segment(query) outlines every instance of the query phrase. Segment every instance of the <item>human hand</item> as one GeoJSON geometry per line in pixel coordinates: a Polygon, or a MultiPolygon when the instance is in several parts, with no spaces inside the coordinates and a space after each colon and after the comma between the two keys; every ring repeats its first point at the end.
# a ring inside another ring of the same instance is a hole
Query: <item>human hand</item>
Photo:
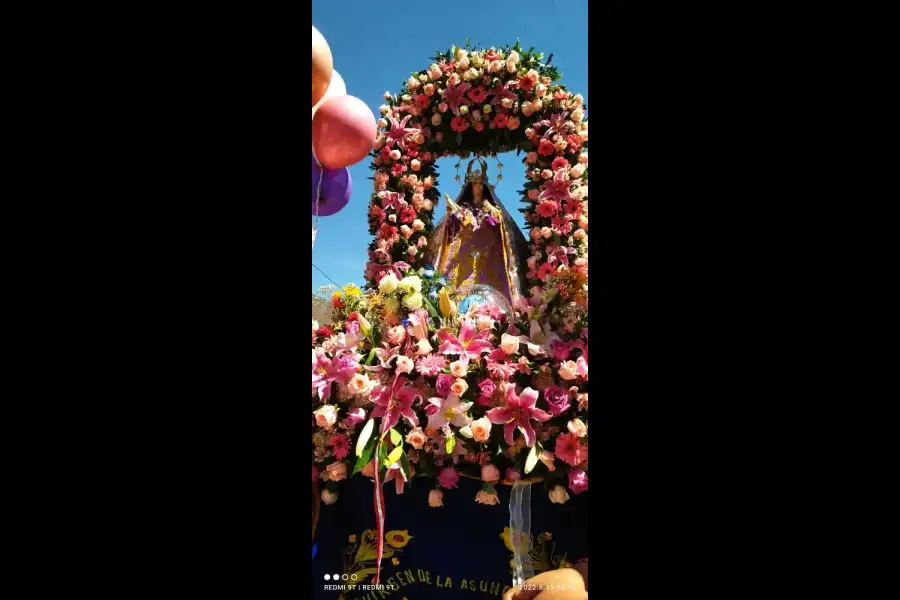
{"type": "Polygon", "coordinates": [[[566,568],[544,572],[509,590],[503,595],[503,600],[586,600],[588,596],[582,576],[579,572],[573,569],[566,568]]]}

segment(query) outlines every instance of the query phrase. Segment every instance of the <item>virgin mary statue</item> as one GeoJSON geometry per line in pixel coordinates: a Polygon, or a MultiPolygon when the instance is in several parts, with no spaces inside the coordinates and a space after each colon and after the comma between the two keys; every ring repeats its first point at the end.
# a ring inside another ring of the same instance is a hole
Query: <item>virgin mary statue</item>
{"type": "Polygon", "coordinates": [[[504,295],[512,305],[522,294],[520,267],[528,253],[527,241],[495,193],[494,186],[487,184],[487,162],[478,158],[470,161],[467,169],[465,183],[455,202],[446,195],[447,211],[434,233],[430,262],[452,284],[462,293],[476,284],[489,285],[504,295]],[[476,159],[481,163],[482,169],[471,170],[476,159]]]}

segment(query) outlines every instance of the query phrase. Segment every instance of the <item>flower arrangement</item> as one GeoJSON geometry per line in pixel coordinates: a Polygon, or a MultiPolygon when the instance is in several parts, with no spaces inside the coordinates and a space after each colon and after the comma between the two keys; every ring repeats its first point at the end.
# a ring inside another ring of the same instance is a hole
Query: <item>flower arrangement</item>
{"type": "Polygon", "coordinates": [[[442,507],[444,491],[456,488],[460,477],[478,478],[484,485],[473,500],[483,504],[498,504],[495,485],[527,477],[543,477],[551,500],[560,503],[587,489],[588,407],[588,312],[576,309],[570,301],[561,306],[558,290],[535,290],[531,297],[517,302],[512,315],[490,302],[470,306],[465,315],[458,312],[455,292],[427,265],[417,270],[404,266],[401,278],[390,272],[381,277],[377,290],[361,291],[351,285],[333,294],[333,326],[313,323],[312,364],[313,427],[313,478],[326,481],[322,496],[325,505],[336,501],[339,491],[338,481],[357,473],[376,478],[376,456],[379,482],[392,483],[399,494],[415,475],[430,476],[438,482],[429,495],[429,506],[442,507]]]}
{"type": "MultiPolygon", "coordinates": [[[[524,152],[527,181],[522,191],[525,220],[531,242],[525,285],[556,289],[563,299],[585,306],[587,296],[588,250],[588,125],[583,97],[558,84],[559,74],[541,54],[515,46],[487,50],[455,47],[434,56],[431,66],[411,76],[396,96],[386,91],[373,155],[374,189],[369,209],[370,232],[374,236],[366,269],[367,288],[375,289],[385,275],[396,270],[395,265],[407,264],[415,270],[424,266],[426,250],[434,228],[433,211],[440,197],[435,160],[453,154],[466,156],[470,153],[495,154],[513,149],[524,152]]],[[[461,216],[474,227],[482,222],[476,214],[461,216]]]]}

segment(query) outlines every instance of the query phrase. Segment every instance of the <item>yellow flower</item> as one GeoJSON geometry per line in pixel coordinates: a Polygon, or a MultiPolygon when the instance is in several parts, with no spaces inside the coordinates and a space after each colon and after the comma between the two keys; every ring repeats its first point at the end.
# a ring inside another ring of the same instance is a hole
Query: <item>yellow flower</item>
{"type": "Polygon", "coordinates": [[[408,535],[408,530],[395,530],[385,533],[385,539],[389,544],[395,548],[401,548],[405,547],[413,536],[408,535]]]}
{"type": "Polygon", "coordinates": [[[348,297],[353,296],[360,296],[361,292],[360,288],[351,283],[344,287],[343,291],[348,297]]]}
{"type": "Polygon", "coordinates": [[[357,535],[353,534],[348,537],[349,544],[350,543],[355,543],[357,539],[357,535]]]}
{"type": "Polygon", "coordinates": [[[396,557],[395,556],[392,560],[393,565],[398,566],[400,563],[399,559],[396,557]]]}
{"type": "Polygon", "coordinates": [[[339,290],[338,290],[333,293],[332,298],[341,298],[342,296],[342,292],[339,290]]]}
{"type": "Polygon", "coordinates": [[[440,291],[439,298],[439,308],[442,315],[446,318],[453,316],[456,312],[456,306],[450,298],[446,288],[444,288],[440,291]]]}

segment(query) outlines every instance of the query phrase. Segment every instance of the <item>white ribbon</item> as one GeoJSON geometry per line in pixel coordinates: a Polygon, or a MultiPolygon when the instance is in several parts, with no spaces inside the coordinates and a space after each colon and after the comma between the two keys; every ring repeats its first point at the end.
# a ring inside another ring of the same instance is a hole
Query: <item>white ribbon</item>
{"type": "Polygon", "coordinates": [[[531,517],[530,513],[531,483],[516,481],[511,491],[509,508],[510,512],[510,541],[513,548],[513,587],[522,583],[535,576],[530,554],[531,548],[531,517]]]}

